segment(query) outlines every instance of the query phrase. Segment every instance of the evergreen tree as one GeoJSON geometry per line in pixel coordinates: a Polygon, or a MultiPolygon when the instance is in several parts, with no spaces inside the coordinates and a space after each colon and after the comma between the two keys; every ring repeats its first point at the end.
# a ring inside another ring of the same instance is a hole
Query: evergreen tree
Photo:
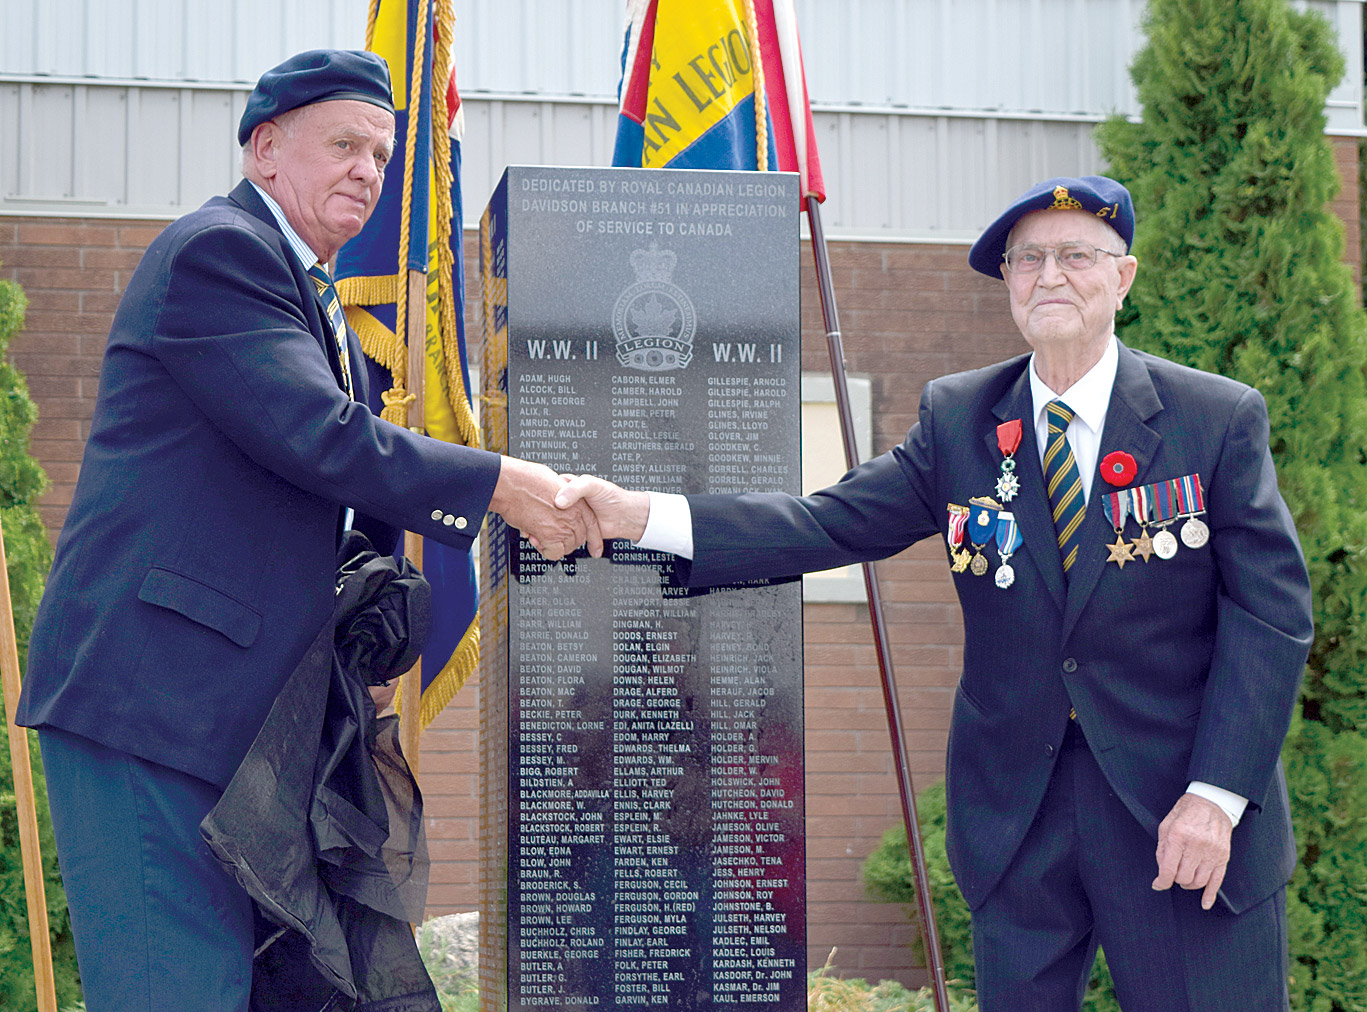
{"type": "Polygon", "coordinates": [[[1339,185],[1331,146],[1324,135],[1326,97],[1344,71],[1331,29],[1316,13],[1296,13],[1286,0],[1150,0],[1146,18],[1147,41],[1131,69],[1143,110],[1142,123],[1112,117],[1097,134],[1112,171],[1133,192],[1139,225],[1133,249],[1142,266],[1119,327],[1127,344],[1255,385],[1267,399],[1280,486],[1296,521],[1312,578],[1317,633],[1285,755],[1301,860],[1288,895],[1293,1007],[1311,1012],[1345,1012],[1367,1008],[1367,697],[1364,686],[1367,651],[1367,406],[1367,326],[1344,254],[1344,228],[1326,207],[1339,185]]]}
{"type": "MultiPolygon", "coordinates": [[[[50,547],[35,505],[46,485],[46,476],[29,454],[29,432],[37,414],[23,377],[4,357],[10,341],[23,324],[26,301],[21,289],[11,281],[0,279],[0,523],[3,529],[16,632],[23,664],[28,636],[50,562],[50,547]]],[[[0,747],[0,1009],[35,1010],[36,1001],[18,824],[8,745],[0,747]]],[[[31,738],[35,789],[58,1000],[64,1005],[80,997],[74,950],[48,812],[46,793],[35,740],[31,738]]]]}

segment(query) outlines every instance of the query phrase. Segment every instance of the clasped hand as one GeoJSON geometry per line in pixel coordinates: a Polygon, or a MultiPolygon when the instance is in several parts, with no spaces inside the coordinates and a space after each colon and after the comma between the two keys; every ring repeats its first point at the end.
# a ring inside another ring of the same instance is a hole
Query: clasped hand
{"type": "Polygon", "coordinates": [[[597,519],[587,504],[572,501],[561,506],[554,501],[557,493],[566,484],[566,479],[546,466],[517,458],[504,456],[489,510],[497,513],[511,526],[520,530],[543,556],[554,562],[587,544],[591,556],[600,557],[603,551],[603,539],[597,519]]]}
{"type": "Polygon", "coordinates": [[[489,509],[501,515],[508,524],[519,529],[545,558],[556,562],[586,544],[592,557],[601,557],[605,538],[640,539],[649,513],[649,496],[646,492],[626,490],[606,480],[589,475],[561,475],[540,464],[505,456],[489,509]]]}

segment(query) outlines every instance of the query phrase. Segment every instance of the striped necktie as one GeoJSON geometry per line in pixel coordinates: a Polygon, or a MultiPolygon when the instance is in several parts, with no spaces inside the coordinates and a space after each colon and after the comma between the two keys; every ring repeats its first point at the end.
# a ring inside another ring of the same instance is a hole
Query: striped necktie
{"type": "Polygon", "coordinates": [[[316,263],[306,271],[314,282],[320,300],[332,327],[343,374],[343,385],[348,397],[354,399],[354,391],[350,367],[345,317],[338,294],[327,270],[321,263],[316,263]]]}
{"type": "Polygon", "coordinates": [[[1046,404],[1048,438],[1043,463],[1043,469],[1065,575],[1074,563],[1078,553],[1077,533],[1084,514],[1085,503],[1080,476],[1071,448],[1066,439],[1066,430],[1074,415],[1072,409],[1058,399],[1046,404]]]}

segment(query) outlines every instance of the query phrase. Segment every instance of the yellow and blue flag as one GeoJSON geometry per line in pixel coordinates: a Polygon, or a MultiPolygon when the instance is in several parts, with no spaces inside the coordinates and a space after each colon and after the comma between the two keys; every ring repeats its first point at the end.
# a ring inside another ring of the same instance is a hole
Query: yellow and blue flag
{"type": "MultiPolygon", "coordinates": [[[[464,335],[464,271],[462,249],[462,204],[459,184],[461,115],[452,66],[452,4],[411,0],[372,0],[366,46],[389,62],[396,112],[396,144],[379,203],[364,230],[338,253],[337,286],[350,324],[360,337],[369,373],[372,410],[399,424],[406,424],[405,396],[416,384],[408,383],[408,353],[404,338],[409,270],[427,272],[424,371],[422,381],[424,426],[430,437],[477,447],[481,438],[472,412],[464,335]]],[[[422,569],[433,589],[433,629],[422,658],[420,728],[425,728],[466,681],[478,664],[477,586],[471,554],[428,541],[423,548],[422,569]]]]}
{"type": "Polygon", "coordinates": [[[619,117],[613,164],[619,166],[725,169],[768,169],[800,173],[800,195],[824,200],[825,194],[803,68],[793,0],[628,0],[619,92],[619,117]]]}

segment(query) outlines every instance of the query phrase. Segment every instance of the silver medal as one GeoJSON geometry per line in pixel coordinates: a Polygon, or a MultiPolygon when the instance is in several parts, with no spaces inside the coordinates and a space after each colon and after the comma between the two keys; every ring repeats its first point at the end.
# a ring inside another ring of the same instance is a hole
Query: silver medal
{"type": "Polygon", "coordinates": [[[1011,586],[1014,581],[1014,571],[1012,566],[1008,563],[1003,563],[998,568],[994,577],[996,585],[1001,589],[1005,589],[1011,586]]]}
{"type": "Polygon", "coordinates": [[[1181,537],[1183,544],[1190,548],[1195,549],[1202,547],[1208,542],[1210,534],[1208,526],[1198,518],[1193,515],[1184,525],[1181,530],[1181,537]]]}
{"type": "Polygon", "coordinates": [[[1174,557],[1178,550],[1177,538],[1169,531],[1165,529],[1159,532],[1153,539],[1153,551],[1161,559],[1168,560],[1174,557]]]}

